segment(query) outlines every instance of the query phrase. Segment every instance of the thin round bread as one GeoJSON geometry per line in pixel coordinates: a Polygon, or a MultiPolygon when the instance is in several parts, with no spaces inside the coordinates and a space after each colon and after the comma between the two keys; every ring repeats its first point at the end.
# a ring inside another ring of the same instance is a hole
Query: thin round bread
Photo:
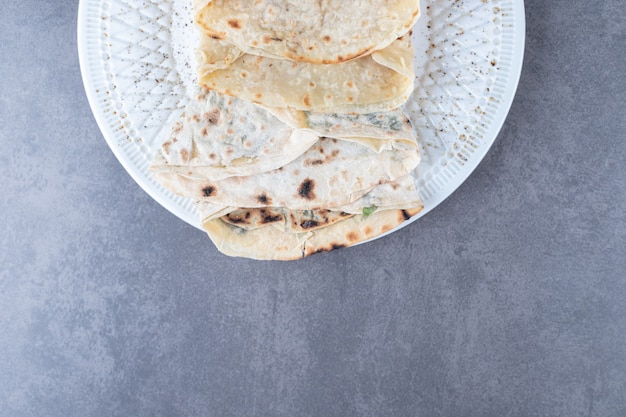
{"type": "Polygon", "coordinates": [[[201,86],[225,94],[270,107],[329,113],[371,113],[396,109],[406,102],[413,89],[414,76],[413,51],[409,35],[397,39],[385,48],[369,55],[346,62],[330,65],[305,63],[248,54],[234,46],[201,33],[198,53],[198,79],[201,86]]]}
{"type": "Polygon", "coordinates": [[[356,142],[322,138],[293,161],[278,169],[247,176],[235,176],[217,180],[210,178],[190,166],[185,170],[168,170],[166,166],[160,170],[153,170],[152,174],[160,183],[173,192],[183,196],[205,201],[224,207],[284,207],[292,209],[311,209],[341,206],[356,201],[377,185],[392,181],[406,175],[416,167],[420,159],[417,143],[393,142],[393,149],[377,152],[356,142]]]}
{"type": "Polygon", "coordinates": [[[295,128],[305,129],[313,132],[320,136],[348,140],[354,140],[379,152],[392,146],[392,141],[404,141],[415,144],[415,134],[409,120],[402,110],[398,109],[382,112],[364,114],[320,113],[284,108],[266,108],[268,111],[285,123],[295,128]]]}
{"type": "Polygon", "coordinates": [[[276,227],[284,230],[285,233],[300,233],[317,230],[331,225],[354,215],[341,211],[335,211],[327,209],[311,210],[292,210],[281,208],[267,207],[269,208],[247,208],[237,209],[219,218],[229,224],[248,230],[252,230],[264,227],[276,227]]]}
{"type": "Polygon", "coordinates": [[[380,210],[411,208],[422,207],[423,203],[415,186],[414,180],[409,174],[395,180],[377,185],[359,199],[347,204],[336,206],[327,205],[319,209],[297,210],[268,206],[260,208],[225,207],[206,200],[197,200],[195,204],[202,222],[204,222],[232,214],[226,221],[244,228],[254,228],[269,225],[281,228],[286,232],[301,231],[315,227],[324,226],[334,218],[343,218],[347,215],[371,213],[380,210]],[[303,221],[298,222],[299,227],[288,221],[292,215],[303,221]]]}
{"type": "Polygon", "coordinates": [[[339,221],[318,230],[301,233],[285,233],[281,230],[273,227],[265,227],[247,230],[225,222],[220,219],[211,220],[203,223],[203,227],[220,252],[230,256],[243,257],[262,260],[293,260],[319,253],[350,246],[384,234],[412,217],[421,211],[422,207],[407,209],[399,209],[377,211],[370,215],[355,215],[344,220],[339,221]]]}
{"type": "Polygon", "coordinates": [[[419,0],[301,0],[295,1],[273,0],[222,0],[196,1],[195,22],[207,35],[227,41],[249,54],[316,64],[336,64],[364,56],[384,48],[409,31],[419,17],[419,0]]]}
{"type": "Polygon", "coordinates": [[[251,103],[232,97],[221,95],[211,91],[200,91],[195,99],[187,105],[180,119],[172,127],[169,138],[164,141],[156,153],[150,167],[151,173],[158,178],[176,172],[181,175],[195,175],[217,180],[233,176],[250,175],[275,169],[285,165],[299,156],[314,144],[318,139],[318,135],[310,131],[294,128],[282,122],[270,113],[251,103]]]}

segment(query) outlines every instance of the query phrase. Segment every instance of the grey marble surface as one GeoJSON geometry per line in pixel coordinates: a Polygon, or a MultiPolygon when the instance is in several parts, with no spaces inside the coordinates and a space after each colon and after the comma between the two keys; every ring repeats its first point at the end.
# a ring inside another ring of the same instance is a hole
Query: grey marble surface
{"type": "Polygon", "coordinates": [[[456,193],[423,219],[380,241],[291,263],[257,262],[219,255],[205,235],[177,219],[145,194],[121,167],[102,138],[86,100],[79,71],[76,42],[77,1],[36,2],[0,2],[0,118],[0,190],[0,416],[495,416],[626,416],[626,140],[626,17],[622,0],[527,0],[527,51],[518,93],[500,137],[481,165],[456,193]]]}

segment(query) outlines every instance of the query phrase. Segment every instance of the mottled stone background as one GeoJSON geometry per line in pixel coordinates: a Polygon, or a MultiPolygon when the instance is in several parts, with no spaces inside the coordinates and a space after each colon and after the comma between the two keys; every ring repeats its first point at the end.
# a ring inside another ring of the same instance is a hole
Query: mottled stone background
{"type": "Polygon", "coordinates": [[[496,144],[469,180],[437,209],[409,227],[374,243],[290,263],[258,262],[222,257],[204,235],[171,215],[140,189],[117,162],[101,135],[86,100],[79,72],[76,39],[77,1],[0,1],[0,193],[0,413],[1,417],[188,416],[626,416],[626,108],[626,17],[623,0],[527,0],[527,50],[518,95],[496,144]]]}

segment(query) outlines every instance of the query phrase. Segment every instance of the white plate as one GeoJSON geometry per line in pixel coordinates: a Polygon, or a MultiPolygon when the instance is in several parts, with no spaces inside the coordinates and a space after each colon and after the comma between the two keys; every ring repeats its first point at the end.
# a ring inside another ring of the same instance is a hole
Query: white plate
{"type": "MultiPolygon", "coordinates": [[[[405,108],[419,136],[422,160],[414,176],[426,209],[403,226],[426,214],[452,193],[474,170],[493,143],[509,111],[521,72],[524,45],[525,25],[523,0],[422,0],[422,16],[413,31],[416,71],[415,90],[405,108]]],[[[192,201],[172,194],[152,179],[148,172],[148,165],[165,134],[191,96],[195,83],[193,47],[195,32],[191,22],[191,0],[80,0],[78,20],[78,44],[81,70],[88,99],[99,126],[110,147],[123,166],[140,186],[164,207],[193,226],[200,227],[192,201]]]]}

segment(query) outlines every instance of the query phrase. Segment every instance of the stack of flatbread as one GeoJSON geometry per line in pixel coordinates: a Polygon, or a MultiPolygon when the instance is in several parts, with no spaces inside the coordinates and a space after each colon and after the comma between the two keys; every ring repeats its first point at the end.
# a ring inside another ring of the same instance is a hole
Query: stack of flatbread
{"type": "Polygon", "coordinates": [[[385,1],[299,0],[194,0],[194,15],[199,35],[198,60],[198,92],[157,152],[150,168],[153,176],[170,191],[195,200],[202,225],[219,250],[228,255],[264,259],[288,260],[352,245],[382,234],[415,215],[424,208],[410,175],[420,161],[416,136],[401,108],[414,88],[413,52],[409,32],[419,15],[418,0],[385,1]]]}

